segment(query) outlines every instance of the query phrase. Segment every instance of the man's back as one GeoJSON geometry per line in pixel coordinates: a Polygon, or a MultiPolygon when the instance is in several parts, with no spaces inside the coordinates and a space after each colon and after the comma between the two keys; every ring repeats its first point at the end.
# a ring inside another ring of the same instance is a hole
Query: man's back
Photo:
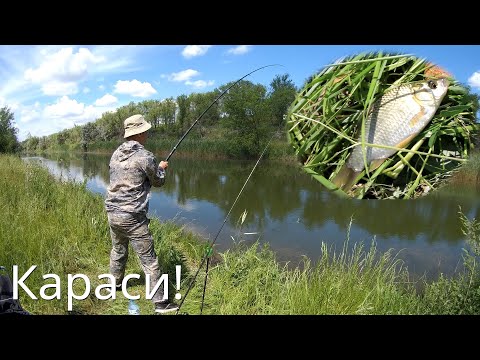
{"type": "Polygon", "coordinates": [[[118,211],[132,213],[148,213],[148,206],[149,194],[151,186],[163,186],[165,179],[165,173],[163,169],[157,166],[156,160],[152,153],[146,150],[141,144],[136,141],[126,141],[118,147],[112,155],[109,166],[110,168],[110,184],[107,189],[105,204],[107,211],[118,211]]]}

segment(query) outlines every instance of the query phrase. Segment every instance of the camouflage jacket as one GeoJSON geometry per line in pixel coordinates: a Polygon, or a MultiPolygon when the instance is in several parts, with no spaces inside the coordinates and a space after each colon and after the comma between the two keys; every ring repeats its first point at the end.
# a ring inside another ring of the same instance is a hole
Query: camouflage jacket
{"type": "Polygon", "coordinates": [[[147,213],[149,202],[151,186],[159,187],[164,185],[165,181],[165,172],[163,168],[159,167],[153,154],[136,141],[126,141],[118,147],[112,155],[109,166],[110,172],[110,183],[108,187],[105,202],[106,211],[119,211],[131,213],[147,213]]]}

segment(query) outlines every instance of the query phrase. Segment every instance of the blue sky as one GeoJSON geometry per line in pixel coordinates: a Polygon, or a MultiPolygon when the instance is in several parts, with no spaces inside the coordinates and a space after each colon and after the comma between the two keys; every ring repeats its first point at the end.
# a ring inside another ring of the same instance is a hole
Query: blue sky
{"type": "Polygon", "coordinates": [[[104,112],[111,111],[132,101],[139,102],[148,99],[163,99],[189,93],[210,91],[228,82],[236,80],[256,68],[270,64],[283,65],[262,69],[245,79],[267,86],[276,75],[288,73],[297,87],[302,86],[307,78],[341,57],[368,51],[386,51],[412,54],[438,64],[451,73],[458,81],[470,85],[475,92],[480,93],[480,45],[210,45],[157,45],[127,46],[111,45],[99,46],[51,45],[20,46],[0,45],[0,107],[7,106],[14,112],[16,126],[19,130],[19,139],[24,140],[28,134],[35,136],[47,135],[97,119],[104,112]]]}

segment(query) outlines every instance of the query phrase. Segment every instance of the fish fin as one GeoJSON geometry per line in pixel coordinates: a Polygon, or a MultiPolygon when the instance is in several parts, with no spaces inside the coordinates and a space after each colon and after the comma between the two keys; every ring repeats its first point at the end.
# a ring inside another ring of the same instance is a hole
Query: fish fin
{"type": "Polygon", "coordinates": [[[336,186],[341,189],[345,192],[348,192],[351,188],[353,186],[354,182],[360,173],[360,172],[355,171],[347,166],[345,163],[343,166],[337,174],[332,180],[332,183],[336,186]]]}
{"type": "Polygon", "coordinates": [[[424,117],[425,113],[425,109],[422,105],[421,108],[420,112],[411,119],[409,123],[410,127],[415,127],[416,123],[423,117],[424,117]]]}
{"type": "Polygon", "coordinates": [[[372,172],[380,166],[386,159],[387,158],[384,158],[380,159],[376,159],[372,161],[371,162],[368,168],[370,172],[372,172]]]}
{"type": "Polygon", "coordinates": [[[409,136],[395,145],[394,146],[398,148],[404,148],[419,134],[413,134],[409,136]]]}
{"type": "MultiPolygon", "coordinates": [[[[368,167],[368,169],[370,173],[377,169],[377,168],[383,164],[383,162],[388,158],[382,158],[378,159],[372,160],[368,167]]],[[[393,146],[400,148],[405,148],[413,139],[417,134],[414,134],[409,136],[403,140],[399,143],[393,146]]]]}

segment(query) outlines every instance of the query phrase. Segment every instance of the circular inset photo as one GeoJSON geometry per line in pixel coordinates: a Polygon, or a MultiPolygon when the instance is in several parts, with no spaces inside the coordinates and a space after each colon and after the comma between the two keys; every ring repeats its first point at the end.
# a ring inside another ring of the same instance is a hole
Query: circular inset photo
{"type": "Polygon", "coordinates": [[[411,55],[389,54],[378,52],[347,57],[327,66],[317,74],[308,79],[289,109],[287,121],[289,140],[306,172],[314,177],[323,186],[346,198],[369,199],[412,199],[422,197],[443,185],[468,157],[474,146],[474,140],[480,128],[476,120],[478,97],[457,81],[440,66],[411,55]]]}

